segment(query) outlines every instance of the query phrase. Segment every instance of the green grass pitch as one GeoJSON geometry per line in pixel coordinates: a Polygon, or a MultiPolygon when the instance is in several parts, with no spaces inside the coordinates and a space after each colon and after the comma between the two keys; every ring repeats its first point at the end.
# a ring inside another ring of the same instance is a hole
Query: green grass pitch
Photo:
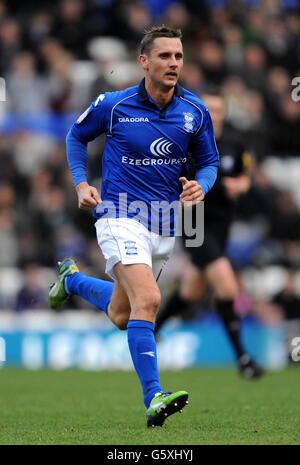
{"type": "Polygon", "coordinates": [[[280,372],[271,372],[259,381],[241,379],[234,369],[196,369],[177,372],[161,372],[161,383],[168,390],[186,389],[190,394],[190,403],[183,411],[168,418],[163,428],[147,429],[139,383],[135,372],[87,372],[76,370],[58,372],[48,370],[36,371],[8,368],[0,369],[0,444],[103,444],[110,445],[138,444],[161,445],[230,444],[300,444],[300,408],[299,395],[300,367],[296,364],[280,372]]]}

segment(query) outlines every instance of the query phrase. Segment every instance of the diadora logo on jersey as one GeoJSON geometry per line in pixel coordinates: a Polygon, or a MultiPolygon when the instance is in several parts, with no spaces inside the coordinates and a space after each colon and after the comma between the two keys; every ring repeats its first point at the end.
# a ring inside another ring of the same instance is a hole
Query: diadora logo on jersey
{"type": "Polygon", "coordinates": [[[148,117],[119,117],[118,120],[119,122],[124,123],[132,123],[149,122],[149,121],[148,117]]]}
{"type": "Polygon", "coordinates": [[[174,144],[173,143],[163,138],[158,138],[160,139],[156,139],[150,146],[150,150],[153,155],[158,156],[163,156],[171,154],[170,146],[174,144]]]}
{"type": "Polygon", "coordinates": [[[184,112],[183,114],[184,118],[184,129],[188,132],[192,132],[194,128],[194,122],[193,124],[194,118],[193,114],[188,112],[184,112]]]}

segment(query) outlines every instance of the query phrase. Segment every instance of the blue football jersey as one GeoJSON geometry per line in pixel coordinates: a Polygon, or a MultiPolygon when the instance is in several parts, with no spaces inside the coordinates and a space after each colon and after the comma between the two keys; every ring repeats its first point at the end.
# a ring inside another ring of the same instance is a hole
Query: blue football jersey
{"type": "Polygon", "coordinates": [[[102,204],[95,209],[94,216],[98,218],[106,214],[112,204],[116,207],[117,215],[124,216],[124,205],[120,206],[120,197],[124,201],[128,216],[134,217],[139,212],[138,216],[149,228],[151,205],[153,215],[153,202],[163,202],[170,204],[179,198],[180,191],[179,178],[187,161],[188,152],[192,157],[197,169],[219,165],[219,158],[216,146],[211,118],[207,109],[198,97],[177,84],[172,100],[162,110],[148,95],[145,88],[145,79],[139,85],[120,91],[101,94],[73,125],[67,137],[67,154],[75,185],[86,180],[86,157],[80,156],[81,150],[87,143],[103,133],[107,135],[105,148],[102,159],[103,173],[101,189],[102,204]],[[133,208],[128,215],[128,209],[135,201],[143,201],[148,208],[148,215],[133,208]]]}

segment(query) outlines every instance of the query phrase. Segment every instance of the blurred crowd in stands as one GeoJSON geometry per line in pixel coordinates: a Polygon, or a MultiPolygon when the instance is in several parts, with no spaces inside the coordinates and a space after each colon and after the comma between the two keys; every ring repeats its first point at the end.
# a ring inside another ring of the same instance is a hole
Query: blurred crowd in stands
{"type": "MultiPolygon", "coordinates": [[[[229,121],[242,133],[252,160],[251,170],[252,188],[240,200],[228,247],[228,253],[241,279],[241,295],[237,307],[241,313],[253,310],[266,322],[272,323],[278,318],[300,316],[300,89],[293,79],[300,76],[300,8],[298,0],[225,0],[221,1],[197,0],[62,0],[32,1],[0,0],[0,76],[4,77],[6,85],[6,101],[0,103],[0,309],[22,310],[47,307],[47,289],[58,259],[71,255],[76,257],[82,269],[96,276],[104,276],[104,261],[97,244],[91,216],[79,210],[71,176],[66,163],[65,136],[72,123],[100,93],[120,89],[138,83],[142,75],[136,60],[139,42],[145,27],[158,23],[181,28],[184,35],[185,65],[181,80],[183,86],[200,96],[210,84],[219,86],[226,98],[229,121]]],[[[101,156],[105,139],[101,137],[89,145],[89,181],[100,188],[101,156]]],[[[176,255],[173,259],[172,278],[176,280],[176,263],[176,255]]],[[[83,308],[86,304],[75,299],[73,305],[83,308]]]]}

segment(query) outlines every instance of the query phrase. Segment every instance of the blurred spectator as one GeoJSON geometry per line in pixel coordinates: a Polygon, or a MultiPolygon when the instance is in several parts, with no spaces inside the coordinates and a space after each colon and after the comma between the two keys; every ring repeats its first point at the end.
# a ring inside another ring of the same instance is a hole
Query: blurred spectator
{"type": "Polygon", "coordinates": [[[93,20],[95,25],[94,29],[95,33],[92,35],[99,35],[101,34],[110,35],[114,33],[115,15],[117,10],[119,6],[117,0],[92,0],[93,8],[90,9],[89,20],[93,20]]]}
{"type": "Polygon", "coordinates": [[[283,315],[285,319],[300,319],[300,297],[296,293],[296,287],[297,269],[289,268],[288,270],[288,274],[284,288],[278,293],[273,297],[272,302],[278,306],[283,315]]]}
{"type": "Polygon", "coordinates": [[[250,9],[245,19],[246,21],[246,26],[244,29],[243,34],[245,43],[251,43],[262,44],[264,40],[266,32],[265,26],[266,21],[262,10],[254,8],[255,9],[250,9]]]}
{"type": "Polygon", "coordinates": [[[66,49],[67,49],[75,56],[82,59],[87,58],[86,45],[93,31],[91,31],[92,24],[89,20],[86,14],[86,3],[81,0],[62,0],[60,3],[59,8],[54,20],[53,26],[51,31],[51,35],[59,40],[66,49]]]}
{"type": "Polygon", "coordinates": [[[43,216],[48,230],[48,228],[52,231],[61,226],[69,223],[69,219],[67,214],[66,207],[65,198],[63,190],[58,187],[50,186],[43,190],[37,204],[36,203],[37,211],[43,216]]]}
{"type": "Polygon", "coordinates": [[[187,38],[188,31],[189,27],[190,19],[189,13],[183,3],[175,2],[169,5],[166,9],[163,22],[167,24],[169,27],[181,29],[183,33],[185,38],[187,38]]]}
{"type": "Polygon", "coordinates": [[[239,73],[242,71],[244,60],[244,52],[242,40],[242,33],[240,28],[232,24],[226,24],[222,30],[222,39],[224,43],[224,58],[226,66],[229,72],[234,74],[239,73]]]}
{"type": "Polygon", "coordinates": [[[151,13],[154,18],[157,19],[158,17],[162,17],[164,15],[165,11],[168,7],[168,6],[177,1],[178,0],[166,0],[162,1],[158,0],[143,0],[143,3],[148,6],[147,7],[151,13]]]}
{"type": "Polygon", "coordinates": [[[58,261],[63,257],[75,256],[79,258],[84,258],[86,254],[86,241],[85,237],[81,234],[70,224],[63,224],[55,229],[55,238],[56,250],[54,251],[55,255],[55,260],[58,261]]]}
{"type": "Polygon", "coordinates": [[[41,310],[47,307],[48,293],[46,289],[41,286],[41,277],[40,279],[41,270],[39,266],[35,264],[31,264],[26,266],[24,270],[24,283],[22,287],[19,291],[16,297],[16,301],[14,307],[16,312],[21,312],[27,310],[41,310]]]}
{"type": "Polygon", "coordinates": [[[290,93],[290,78],[288,72],[284,68],[280,67],[271,67],[268,73],[266,89],[265,90],[265,94],[266,104],[268,115],[271,121],[275,117],[279,116],[281,109],[281,104],[284,97],[290,93]]]}
{"type": "Polygon", "coordinates": [[[50,37],[51,29],[52,27],[53,17],[49,11],[40,9],[41,10],[34,13],[30,18],[28,23],[28,27],[26,28],[25,43],[32,51],[36,51],[37,48],[40,43],[46,40],[50,37]]]}
{"type": "Polygon", "coordinates": [[[271,222],[270,236],[279,239],[283,240],[300,241],[300,214],[293,198],[289,192],[280,192],[276,200],[277,214],[270,218],[271,222]]]}
{"type": "Polygon", "coordinates": [[[238,200],[238,217],[239,217],[245,220],[249,220],[255,218],[261,218],[266,222],[271,222],[272,217],[276,218],[277,200],[280,192],[271,182],[267,177],[261,165],[256,162],[252,158],[252,165],[251,169],[252,175],[252,183],[248,192],[238,200]]]}
{"type": "Polygon", "coordinates": [[[1,23],[5,18],[7,13],[6,11],[6,7],[5,2],[6,1],[2,0],[0,2],[0,19],[1,23]]]}
{"type": "Polygon", "coordinates": [[[288,31],[283,21],[279,18],[271,18],[265,23],[266,33],[264,43],[268,56],[269,66],[280,66],[284,67],[293,74],[297,69],[299,65],[299,58],[297,55],[297,43],[295,39],[288,31]]]}
{"type": "Polygon", "coordinates": [[[234,126],[238,129],[242,130],[246,128],[248,123],[248,117],[246,109],[246,96],[247,90],[246,86],[244,82],[239,76],[235,75],[230,75],[225,81],[223,87],[223,91],[226,99],[228,119],[231,123],[234,126]]]}
{"type": "Polygon", "coordinates": [[[285,15],[285,24],[288,32],[295,40],[299,40],[300,30],[300,17],[294,12],[288,12],[290,13],[285,15]]]}
{"type": "Polygon", "coordinates": [[[0,267],[11,266],[17,265],[18,255],[18,245],[16,227],[16,216],[14,212],[11,208],[4,208],[0,210],[0,267]]]}
{"type": "Polygon", "coordinates": [[[6,19],[1,23],[0,32],[0,71],[2,76],[6,76],[10,72],[13,61],[15,57],[20,51],[22,47],[21,27],[17,22],[11,19],[6,19]]]}
{"type": "Polygon", "coordinates": [[[111,75],[121,62],[128,59],[128,53],[127,48],[121,40],[111,37],[98,37],[100,38],[95,38],[88,44],[88,50],[91,57],[95,60],[97,67],[97,77],[91,82],[89,93],[90,99],[88,100],[92,101],[97,98],[98,95],[107,91],[114,91],[118,89],[110,80],[111,75]]]}
{"type": "Polygon", "coordinates": [[[39,222],[35,220],[37,219],[31,214],[29,226],[23,224],[19,227],[18,242],[18,266],[23,267],[33,262],[43,266],[54,266],[53,251],[53,243],[50,232],[39,222]],[[45,236],[48,239],[45,241],[45,236]]]}
{"type": "Polygon", "coordinates": [[[25,176],[20,173],[16,165],[13,157],[14,153],[11,142],[11,138],[2,135],[0,139],[0,183],[6,183],[10,184],[13,188],[17,198],[18,205],[24,204],[28,194],[28,181],[25,176]]]}
{"type": "Polygon", "coordinates": [[[190,34],[192,38],[196,38],[199,33],[201,35],[202,32],[209,23],[209,9],[206,0],[184,0],[184,4],[186,8],[189,13],[189,21],[188,34],[190,34]]]}
{"type": "Polygon", "coordinates": [[[245,118],[244,135],[248,149],[258,160],[262,160],[269,153],[270,147],[269,139],[267,136],[267,127],[265,105],[262,94],[254,90],[252,91],[247,91],[245,97],[245,109],[247,114],[247,118],[245,118]]]}
{"type": "Polygon", "coordinates": [[[212,35],[218,39],[220,39],[221,38],[222,30],[225,24],[229,24],[230,20],[230,14],[229,10],[225,8],[224,3],[225,2],[217,2],[216,4],[211,7],[210,14],[210,25],[208,33],[211,38],[211,34],[212,35]]]}
{"type": "Polygon", "coordinates": [[[47,179],[51,179],[52,184],[59,187],[65,187],[68,192],[68,185],[65,185],[65,172],[67,167],[67,163],[65,151],[65,144],[58,144],[53,147],[53,149],[49,155],[45,168],[45,172],[50,177],[47,179]]]}
{"type": "Polygon", "coordinates": [[[148,7],[145,3],[137,1],[130,1],[128,2],[122,2],[118,5],[117,14],[117,36],[121,38],[126,42],[128,46],[132,51],[135,58],[137,49],[144,32],[145,28],[151,25],[151,16],[148,7]]]}
{"type": "Polygon", "coordinates": [[[211,40],[200,43],[196,51],[198,61],[200,64],[204,74],[206,81],[212,84],[219,85],[223,83],[226,77],[227,73],[225,65],[224,60],[223,52],[221,47],[215,40],[211,40]]]}
{"type": "Polygon", "coordinates": [[[42,63],[42,68],[48,70],[52,63],[54,63],[57,57],[62,56],[64,55],[65,51],[65,50],[57,39],[51,37],[46,39],[39,44],[37,52],[38,56],[42,63]]]}
{"type": "Polygon", "coordinates": [[[246,47],[244,51],[244,64],[243,69],[241,75],[247,87],[263,92],[266,86],[266,59],[264,50],[258,45],[253,44],[246,47]]]}
{"type": "Polygon", "coordinates": [[[72,105],[71,101],[72,97],[72,84],[70,78],[71,74],[72,56],[66,52],[62,52],[57,55],[51,60],[49,68],[50,103],[50,108],[56,113],[63,113],[69,111],[75,107],[76,109],[76,104],[72,105]]]}
{"type": "Polygon", "coordinates": [[[280,101],[280,105],[278,115],[274,114],[269,128],[271,144],[271,153],[273,153],[282,156],[300,156],[300,133],[299,129],[300,125],[300,106],[298,102],[292,100],[290,94],[285,94],[280,101]]]}
{"type": "Polygon", "coordinates": [[[19,115],[23,116],[40,114],[47,110],[49,105],[49,87],[46,80],[41,76],[36,73],[35,64],[35,58],[33,54],[28,52],[17,53],[13,61],[12,72],[7,77],[7,87],[8,101],[11,111],[15,112],[19,115]]]}
{"type": "Polygon", "coordinates": [[[12,185],[8,183],[0,183],[0,210],[4,209],[5,208],[11,208],[14,206],[15,202],[15,193],[12,185]]]}
{"type": "Polygon", "coordinates": [[[204,90],[206,86],[206,82],[204,81],[204,77],[201,68],[195,63],[186,63],[181,74],[181,78],[180,79],[182,86],[186,88],[197,95],[200,95],[204,90]]]}
{"type": "MultiPolygon", "coordinates": [[[[300,301],[299,292],[297,292],[297,283],[298,273],[297,269],[287,263],[285,282],[281,290],[274,295],[273,296],[270,301],[259,299],[254,303],[253,312],[261,321],[268,325],[278,324],[282,319],[289,320],[296,320],[300,321],[300,301]]],[[[299,323],[296,327],[297,332],[293,335],[294,330],[293,326],[289,326],[287,335],[290,340],[299,334],[299,323]]]]}
{"type": "Polygon", "coordinates": [[[54,140],[46,133],[31,133],[24,130],[18,132],[15,137],[14,158],[18,171],[25,176],[32,176],[42,168],[44,167],[51,153],[55,146],[54,140]]]}
{"type": "Polygon", "coordinates": [[[110,65],[111,62],[104,62],[98,61],[97,66],[98,64],[98,74],[97,78],[93,81],[90,87],[89,94],[89,101],[94,101],[101,93],[110,92],[116,91],[118,89],[107,79],[105,70],[106,71],[110,65]]]}

